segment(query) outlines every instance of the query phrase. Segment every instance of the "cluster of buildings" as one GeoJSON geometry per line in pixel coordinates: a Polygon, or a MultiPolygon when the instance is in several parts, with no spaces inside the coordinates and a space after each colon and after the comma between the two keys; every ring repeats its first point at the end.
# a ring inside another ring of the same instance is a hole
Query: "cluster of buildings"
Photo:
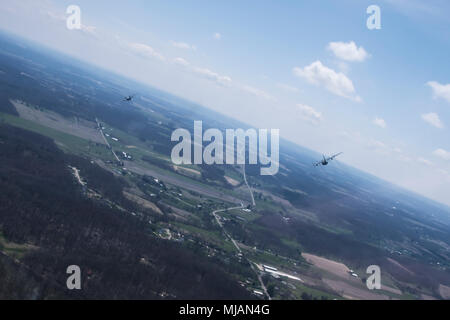
{"type": "Polygon", "coordinates": [[[127,152],[122,152],[122,154],[123,158],[128,160],[132,160],[132,159],[131,155],[126,153],[127,152]]]}

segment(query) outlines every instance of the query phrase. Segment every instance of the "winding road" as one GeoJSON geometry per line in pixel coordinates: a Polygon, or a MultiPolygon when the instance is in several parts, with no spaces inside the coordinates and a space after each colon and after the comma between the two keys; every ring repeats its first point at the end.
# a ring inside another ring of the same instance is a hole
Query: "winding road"
{"type": "Polygon", "coordinates": [[[228,211],[228,210],[243,209],[245,204],[241,203],[241,206],[215,210],[212,213],[217,223],[221,228],[226,237],[232,242],[234,246],[237,250],[247,261],[256,275],[263,291],[268,300],[271,300],[271,298],[264,283],[263,283],[260,272],[256,269],[254,265],[250,260],[245,257],[241,249],[237,243],[230,235],[225,229],[218,215],[218,213],[228,211]]]}
{"type": "Polygon", "coordinates": [[[246,177],[245,164],[243,164],[243,175],[244,181],[250,193],[250,194],[252,201],[253,206],[257,206],[256,205],[254,198],[253,192],[249,185],[246,177]]]}

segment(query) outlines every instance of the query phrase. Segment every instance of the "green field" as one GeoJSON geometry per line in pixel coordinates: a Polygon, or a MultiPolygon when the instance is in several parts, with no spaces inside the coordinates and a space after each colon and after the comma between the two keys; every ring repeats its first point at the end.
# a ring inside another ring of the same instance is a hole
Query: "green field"
{"type": "Polygon", "coordinates": [[[227,252],[235,252],[236,249],[231,242],[225,240],[225,236],[219,231],[214,231],[202,229],[194,226],[185,224],[178,222],[173,222],[172,224],[177,227],[185,230],[203,239],[207,242],[212,244],[222,249],[227,252]]]}
{"type": "Polygon", "coordinates": [[[4,113],[0,113],[0,121],[14,126],[38,133],[53,139],[58,146],[65,152],[92,157],[93,156],[104,161],[113,160],[112,154],[105,145],[99,144],[65,133],[22,118],[10,115],[4,113]]]}
{"type": "Polygon", "coordinates": [[[16,259],[20,259],[21,258],[30,250],[34,248],[35,247],[25,244],[18,244],[6,241],[1,231],[0,234],[0,251],[7,255],[16,259]]]}

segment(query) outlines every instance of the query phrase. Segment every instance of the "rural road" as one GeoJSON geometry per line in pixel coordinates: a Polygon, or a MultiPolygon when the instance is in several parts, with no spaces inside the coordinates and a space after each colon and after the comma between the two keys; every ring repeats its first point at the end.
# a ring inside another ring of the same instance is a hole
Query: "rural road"
{"type": "Polygon", "coordinates": [[[99,130],[106,144],[111,151],[113,155],[119,163],[121,162],[117,155],[116,154],[107,140],[103,132],[102,127],[100,123],[96,117],[95,119],[96,121],[98,126],[98,130],[99,130]]]}
{"type": "Polygon", "coordinates": [[[254,198],[253,192],[249,185],[246,177],[245,164],[243,164],[243,175],[244,181],[250,193],[251,198],[253,206],[257,206],[256,205],[254,198]]]}
{"type": "Polygon", "coordinates": [[[268,293],[267,289],[262,280],[261,275],[258,271],[254,266],[252,262],[245,257],[241,249],[237,243],[230,235],[225,229],[218,215],[217,214],[221,212],[224,212],[229,210],[242,209],[244,208],[244,204],[241,203],[241,206],[237,207],[232,207],[223,209],[219,209],[212,212],[212,214],[214,217],[216,221],[221,228],[223,232],[226,236],[233,244],[237,250],[248,262],[252,269],[255,273],[257,277],[261,287],[266,297],[270,300],[272,299],[268,293]]]}

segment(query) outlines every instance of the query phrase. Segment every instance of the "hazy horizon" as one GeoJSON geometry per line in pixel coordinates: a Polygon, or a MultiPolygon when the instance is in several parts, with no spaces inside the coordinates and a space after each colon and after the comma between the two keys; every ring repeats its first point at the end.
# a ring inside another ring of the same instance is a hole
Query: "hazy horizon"
{"type": "MultiPolygon", "coordinates": [[[[450,50],[443,31],[440,35],[436,32],[450,23],[436,8],[446,5],[438,0],[424,5],[419,1],[381,1],[382,30],[367,30],[365,26],[367,2],[343,1],[340,5],[331,4],[337,11],[334,15],[317,11],[330,19],[324,26],[304,17],[304,6],[311,10],[318,10],[314,4],[299,4],[290,8],[304,18],[298,21],[288,14],[285,22],[275,19],[279,23],[270,34],[264,27],[264,37],[256,32],[265,20],[257,9],[242,4],[242,12],[252,12],[256,17],[256,26],[247,25],[247,31],[241,32],[246,20],[239,15],[235,26],[224,18],[232,16],[227,5],[201,3],[196,8],[220,6],[222,19],[216,21],[211,17],[190,26],[193,30],[182,30],[181,12],[159,1],[148,5],[148,11],[137,12],[131,2],[124,11],[121,4],[79,2],[82,12],[83,29],[69,32],[65,25],[67,0],[55,4],[51,1],[20,1],[3,6],[0,11],[2,29],[80,60],[201,105],[251,126],[262,128],[279,128],[282,137],[298,145],[320,153],[331,154],[344,151],[341,161],[358,169],[447,205],[450,185],[450,150],[447,125],[450,119],[449,66],[445,59],[450,50]],[[287,34],[281,32],[281,27],[296,26],[296,39],[308,39],[301,44],[293,43],[287,34]],[[328,29],[338,18],[344,20],[337,30],[328,29]],[[419,27],[416,20],[430,20],[429,27],[419,27]],[[316,28],[308,34],[306,22],[316,28]],[[419,49],[417,38],[427,44],[419,49]],[[422,4],[427,10],[412,4],[422,4]],[[143,19],[147,13],[152,19],[143,19]],[[201,29],[209,24],[211,28],[201,29]]],[[[274,4],[262,3],[266,7],[275,6],[272,11],[274,17],[282,16],[274,4]]],[[[183,11],[189,18],[196,17],[193,7],[183,11]]]]}

